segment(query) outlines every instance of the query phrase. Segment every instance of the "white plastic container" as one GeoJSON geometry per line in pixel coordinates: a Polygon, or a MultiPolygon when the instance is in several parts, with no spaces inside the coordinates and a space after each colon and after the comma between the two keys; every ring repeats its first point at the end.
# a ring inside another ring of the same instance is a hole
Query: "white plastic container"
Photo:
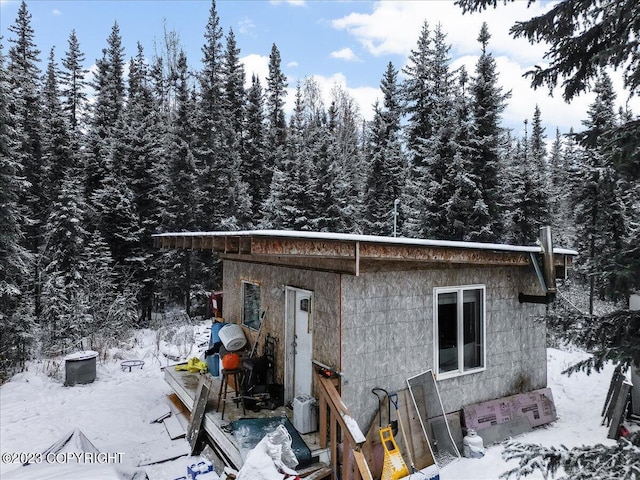
{"type": "Polygon", "coordinates": [[[470,458],[482,458],[485,453],[484,449],[483,440],[476,432],[474,429],[468,429],[467,434],[463,439],[463,452],[465,457],[470,458]]]}
{"type": "Polygon", "coordinates": [[[227,324],[219,330],[218,334],[221,342],[228,351],[236,351],[242,349],[246,345],[247,341],[241,326],[237,324],[227,324]]]}
{"type": "Polygon", "coordinates": [[[302,395],[295,398],[293,402],[293,422],[294,426],[299,433],[304,434],[316,431],[318,429],[317,408],[317,403],[315,398],[307,395],[302,395]]]}

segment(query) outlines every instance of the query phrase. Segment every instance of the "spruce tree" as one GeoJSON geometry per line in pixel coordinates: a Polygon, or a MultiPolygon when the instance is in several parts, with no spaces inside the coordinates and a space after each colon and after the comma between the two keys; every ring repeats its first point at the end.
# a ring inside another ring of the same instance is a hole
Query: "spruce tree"
{"type": "Polygon", "coordinates": [[[498,76],[495,59],[486,51],[490,37],[487,24],[483,23],[478,39],[482,52],[478,60],[471,87],[472,93],[472,109],[474,121],[470,137],[470,145],[473,150],[471,159],[472,173],[477,180],[478,190],[480,194],[470,221],[471,231],[469,240],[495,242],[503,239],[504,231],[504,209],[499,180],[501,166],[500,162],[503,131],[500,125],[500,116],[506,105],[505,102],[511,93],[503,94],[498,84],[498,76]]]}
{"type": "Polygon", "coordinates": [[[43,225],[46,219],[47,203],[43,181],[46,177],[42,153],[41,96],[40,98],[41,84],[39,64],[39,51],[36,47],[34,39],[34,31],[31,25],[31,15],[28,11],[26,3],[22,1],[14,24],[7,29],[15,36],[8,41],[12,44],[8,52],[7,78],[12,95],[8,108],[14,122],[15,130],[18,135],[18,145],[15,151],[17,164],[22,166],[27,188],[19,190],[19,204],[23,210],[24,223],[23,227],[24,237],[23,245],[35,256],[31,278],[31,282],[36,318],[41,313],[40,289],[40,264],[38,258],[43,242],[43,225]]]}
{"type": "Polygon", "coordinates": [[[320,179],[317,184],[331,185],[332,194],[327,188],[327,197],[333,195],[334,201],[330,207],[335,211],[326,218],[333,218],[325,228],[329,231],[360,233],[360,225],[362,197],[365,176],[361,173],[365,170],[359,131],[361,120],[359,109],[352,96],[342,86],[336,85],[331,90],[331,105],[328,112],[328,122],[329,144],[328,155],[330,167],[332,173],[325,183],[320,179]]]}
{"type": "MultiPolygon", "coordinates": [[[[518,21],[509,32],[516,38],[523,37],[533,44],[545,43],[549,46],[544,58],[548,60],[546,67],[537,66],[528,72],[533,87],[547,86],[551,89],[560,83],[563,89],[563,98],[568,101],[588,90],[599,80],[599,76],[610,67],[623,70],[624,82],[631,95],[637,94],[640,87],[640,58],[637,54],[637,39],[640,33],[640,25],[637,21],[639,8],[637,0],[623,0],[605,3],[586,1],[561,0],[545,13],[526,21],[518,21]]],[[[604,134],[618,147],[615,156],[617,169],[636,181],[640,176],[640,124],[635,119],[623,122],[604,134]]],[[[464,12],[481,11],[489,6],[497,7],[498,0],[457,0],[464,12]]]]}
{"type": "Polygon", "coordinates": [[[528,131],[526,129],[529,121],[525,120],[525,137],[521,144],[522,148],[515,160],[513,167],[515,191],[509,201],[512,220],[512,228],[508,240],[518,244],[530,244],[534,243],[542,226],[549,225],[550,220],[549,211],[549,181],[543,130],[541,123],[540,109],[536,106],[534,113],[531,137],[527,137],[528,131]]]}
{"type": "Polygon", "coordinates": [[[202,205],[201,229],[209,230],[224,230],[222,223],[229,213],[226,203],[229,188],[228,167],[224,142],[223,95],[223,47],[222,43],[223,35],[216,7],[215,0],[212,0],[207,24],[205,28],[205,43],[202,48],[202,69],[198,74],[199,86],[199,94],[197,120],[197,154],[199,166],[200,190],[207,200],[202,205]]]}
{"type": "MultiPolygon", "coordinates": [[[[118,26],[115,22],[107,41],[108,47],[102,50],[102,57],[96,61],[96,69],[92,85],[95,91],[95,98],[91,114],[92,117],[88,133],[85,166],[85,190],[90,209],[95,210],[100,206],[93,204],[93,194],[102,187],[109,173],[109,159],[112,139],[116,134],[116,128],[125,100],[125,88],[123,75],[124,67],[124,50],[118,26]]],[[[95,224],[91,223],[90,229],[95,228],[95,224]]],[[[92,217],[89,222],[94,222],[92,217]]],[[[103,232],[106,239],[107,234],[103,232]]]]}
{"type": "MultiPolygon", "coordinates": [[[[391,235],[393,231],[393,214],[399,212],[396,200],[399,201],[405,181],[406,169],[406,164],[401,147],[400,138],[400,122],[402,103],[399,94],[399,87],[396,70],[390,61],[381,81],[381,89],[383,93],[383,103],[382,108],[377,102],[374,106],[374,117],[369,128],[369,137],[366,153],[368,168],[363,201],[363,231],[368,234],[381,235],[391,235]]],[[[401,222],[396,218],[396,234],[401,227],[401,222]]]]}
{"type": "Polygon", "coordinates": [[[226,171],[229,178],[229,189],[227,193],[229,200],[229,208],[226,221],[229,229],[247,229],[252,223],[251,201],[248,184],[244,180],[242,174],[242,153],[244,146],[244,120],[246,104],[246,97],[244,88],[245,78],[244,67],[239,61],[240,50],[237,46],[233,30],[229,31],[222,67],[224,88],[223,95],[222,116],[224,120],[224,147],[227,160],[226,171]]]}
{"type": "Polygon", "coordinates": [[[65,347],[68,342],[77,340],[84,335],[83,314],[80,267],[81,257],[84,246],[85,231],[83,227],[85,207],[81,189],[82,181],[77,163],[77,151],[73,149],[69,120],[60,101],[58,82],[59,72],[52,47],[44,82],[42,118],[44,126],[42,138],[42,147],[47,175],[47,191],[49,207],[44,228],[44,240],[42,256],[44,266],[42,295],[43,299],[43,316],[47,329],[47,337],[57,349],[65,347]]]}
{"type": "Polygon", "coordinates": [[[434,93],[430,88],[429,60],[432,50],[432,39],[428,23],[426,20],[422,26],[416,49],[411,51],[406,66],[403,71],[407,78],[402,86],[406,103],[407,123],[407,142],[411,157],[411,162],[414,169],[424,168],[423,143],[424,139],[432,137],[433,129],[429,115],[431,108],[431,100],[434,93]]]}
{"type": "Polygon", "coordinates": [[[593,303],[595,295],[611,297],[615,299],[620,293],[616,287],[619,267],[616,263],[617,254],[622,248],[627,229],[619,189],[619,175],[613,166],[612,153],[602,134],[612,128],[617,122],[614,106],[615,94],[609,77],[605,73],[595,87],[596,99],[588,109],[589,119],[583,123],[587,129],[580,135],[582,144],[585,148],[573,187],[573,209],[575,217],[578,256],[576,270],[589,284],[590,294],[590,313],[593,313],[593,303]]]}
{"type": "Polygon", "coordinates": [[[267,185],[271,183],[271,177],[276,168],[283,170],[284,159],[286,156],[286,139],[287,129],[284,108],[284,104],[286,95],[287,79],[281,69],[281,57],[277,46],[273,43],[269,58],[269,72],[265,89],[265,109],[266,131],[266,140],[269,147],[266,152],[264,171],[264,181],[267,185]]]}
{"type": "Polygon", "coordinates": [[[154,98],[150,82],[149,73],[142,46],[138,43],[138,54],[130,60],[129,75],[129,85],[127,103],[123,112],[125,128],[118,144],[122,143],[124,147],[123,162],[124,167],[122,172],[134,197],[135,208],[140,222],[138,226],[141,242],[129,256],[129,262],[134,272],[134,278],[140,289],[139,305],[142,310],[141,322],[150,321],[156,270],[154,259],[160,254],[153,246],[151,235],[157,231],[162,221],[162,213],[165,207],[162,195],[163,177],[165,173],[165,157],[161,155],[162,137],[165,133],[162,123],[163,117],[160,104],[154,98]]]}
{"type": "Polygon", "coordinates": [[[254,222],[258,223],[262,216],[261,208],[268,195],[270,183],[265,180],[271,175],[267,167],[267,147],[264,114],[264,95],[258,76],[253,74],[250,88],[247,92],[247,99],[244,147],[242,153],[242,161],[240,169],[242,179],[247,185],[249,197],[254,210],[254,222]]]}
{"type": "Polygon", "coordinates": [[[313,165],[309,155],[310,144],[306,138],[311,129],[319,128],[321,126],[312,124],[322,122],[322,117],[314,119],[308,104],[308,95],[306,105],[302,85],[298,82],[296,89],[296,94],[293,114],[290,120],[289,134],[287,136],[287,143],[286,156],[275,166],[268,195],[263,205],[264,215],[259,226],[263,228],[269,228],[303,230],[312,230],[312,222],[315,211],[315,203],[311,203],[313,199],[311,179],[313,165]]]}
{"type": "Polygon", "coordinates": [[[29,357],[31,344],[35,336],[34,316],[30,312],[31,299],[28,295],[28,282],[30,278],[32,255],[23,245],[24,239],[23,227],[24,221],[23,212],[18,205],[22,190],[27,188],[24,176],[22,161],[23,157],[18,154],[20,137],[16,129],[16,120],[9,107],[15,102],[8,80],[2,44],[0,44],[0,360],[0,382],[12,375],[16,369],[20,368],[29,357]]]}
{"type": "Polygon", "coordinates": [[[87,83],[85,79],[88,70],[83,67],[85,56],[80,49],[80,45],[74,29],[68,38],[68,49],[62,61],[64,69],[61,73],[60,80],[60,92],[64,100],[64,109],[67,113],[72,130],[74,131],[82,124],[83,116],[86,107],[87,95],[86,91],[87,83]]]}

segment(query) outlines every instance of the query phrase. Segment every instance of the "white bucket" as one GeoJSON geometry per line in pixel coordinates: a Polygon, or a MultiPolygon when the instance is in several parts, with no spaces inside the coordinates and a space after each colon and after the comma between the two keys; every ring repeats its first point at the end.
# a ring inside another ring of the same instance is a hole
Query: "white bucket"
{"type": "Polygon", "coordinates": [[[228,324],[220,329],[218,333],[220,340],[228,351],[236,351],[242,348],[246,345],[247,341],[241,326],[237,324],[228,324]]]}

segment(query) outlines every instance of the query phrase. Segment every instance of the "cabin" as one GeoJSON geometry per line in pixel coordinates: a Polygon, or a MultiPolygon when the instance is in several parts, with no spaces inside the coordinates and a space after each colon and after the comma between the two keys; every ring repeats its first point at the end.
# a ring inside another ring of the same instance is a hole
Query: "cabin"
{"type": "Polygon", "coordinates": [[[555,277],[564,275],[577,251],[552,247],[550,231],[537,246],[525,246],[343,234],[264,230],[225,232],[186,232],[158,234],[154,238],[157,247],[214,251],[223,262],[224,320],[241,325],[251,344],[259,336],[275,338],[275,381],[284,385],[285,403],[301,395],[318,396],[314,370],[318,365],[339,372],[341,398],[362,430],[367,429],[378,406],[370,391],[377,386],[393,392],[406,387],[406,379],[432,368],[446,413],[460,410],[463,406],[510,395],[524,384],[532,390],[546,387],[546,329],[540,318],[555,293],[555,277]]]}

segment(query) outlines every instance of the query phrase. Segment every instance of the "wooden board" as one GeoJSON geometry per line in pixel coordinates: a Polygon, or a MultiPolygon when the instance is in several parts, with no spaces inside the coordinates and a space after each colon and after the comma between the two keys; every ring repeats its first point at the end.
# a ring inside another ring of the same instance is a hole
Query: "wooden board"
{"type": "Polygon", "coordinates": [[[163,423],[166,429],[169,436],[172,440],[184,437],[186,434],[184,428],[178,419],[176,415],[171,415],[163,420],[163,423]]]}
{"type": "MultiPolygon", "coordinates": [[[[409,390],[406,389],[398,392],[399,399],[398,406],[403,423],[405,432],[408,438],[406,440],[412,453],[415,466],[418,470],[434,465],[435,461],[432,455],[431,449],[427,442],[421,427],[419,417],[411,397],[409,390]]],[[[405,449],[405,438],[401,442],[403,450],[405,449]]]]}
{"type": "Polygon", "coordinates": [[[617,439],[619,436],[619,431],[626,409],[628,403],[630,399],[630,391],[632,386],[630,382],[624,381],[620,388],[619,393],[612,403],[614,405],[608,437],[610,439],[617,439]]]}
{"type": "Polygon", "coordinates": [[[191,447],[191,454],[194,454],[197,442],[200,432],[212,383],[212,379],[211,375],[202,375],[199,381],[198,387],[195,398],[187,431],[187,440],[191,447]]]}
{"type": "Polygon", "coordinates": [[[603,408],[602,413],[603,416],[602,425],[610,426],[612,416],[616,401],[620,392],[621,387],[626,377],[622,373],[620,366],[617,366],[613,373],[612,377],[603,408]]]}
{"type": "Polygon", "coordinates": [[[142,449],[144,453],[138,462],[138,466],[142,466],[155,464],[175,459],[189,454],[189,444],[182,439],[171,441],[166,445],[162,445],[161,449],[157,441],[149,442],[141,444],[142,449]]]}
{"type": "Polygon", "coordinates": [[[175,393],[172,393],[166,396],[170,407],[173,413],[179,413],[188,412],[187,408],[180,399],[175,393]]]}
{"type": "MultiPolygon", "coordinates": [[[[420,422],[408,389],[398,391],[398,407],[405,431],[409,440],[405,441],[399,427],[395,439],[407,465],[410,465],[406,446],[409,445],[415,466],[419,470],[427,467],[435,463],[429,446],[421,428],[420,422]]],[[[363,454],[374,478],[380,478],[382,470],[384,453],[379,434],[380,414],[376,413],[366,436],[367,441],[363,447],[363,454]]],[[[382,425],[386,426],[389,421],[387,413],[387,398],[382,405],[382,425]]],[[[398,417],[392,404],[391,409],[391,419],[394,420],[398,417]]]]}
{"type": "Polygon", "coordinates": [[[171,415],[171,409],[169,405],[165,403],[161,403],[163,404],[158,405],[151,410],[148,415],[149,423],[153,423],[160,422],[167,417],[171,415]]]}

